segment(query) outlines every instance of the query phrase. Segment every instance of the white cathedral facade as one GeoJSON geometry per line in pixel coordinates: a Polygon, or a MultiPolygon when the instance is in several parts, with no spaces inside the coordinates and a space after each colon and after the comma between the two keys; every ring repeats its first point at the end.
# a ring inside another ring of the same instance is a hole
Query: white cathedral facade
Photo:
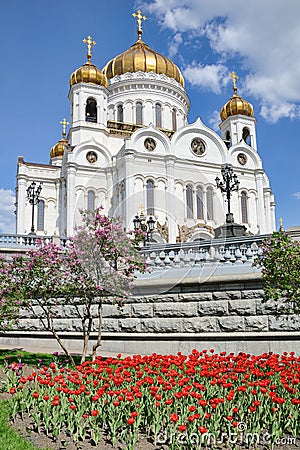
{"type": "Polygon", "coordinates": [[[220,135],[197,119],[195,123],[188,123],[189,101],[181,71],[171,60],[151,49],[142,39],[141,12],[135,15],[138,19],[138,39],[128,50],[109,61],[101,71],[91,61],[91,47],[94,43],[90,36],[84,41],[88,46],[88,61],[71,74],[69,96],[70,108],[69,131],[66,135],[66,120],[63,121],[63,135],[61,140],[51,148],[49,165],[26,162],[19,156],[16,194],[17,234],[29,234],[31,229],[32,206],[27,197],[27,189],[33,181],[43,186],[35,209],[34,228],[37,235],[67,237],[73,235],[75,226],[81,223],[80,209],[94,210],[96,206],[103,205],[105,214],[121,216],[126,230],[133,229],[133,218],[142,212],[148,217],[153,216],[156,222],[153,238],[157,242],[168,242],[172,243],[214,238],[214,229],[225,223],[226,203],[224,195],[217,188],[215,180],[224,165],[231,165],[240,182],[239,190],[232,195],[232,212],[236,222],[245,225],[249,234],[265,234],[275,230],[275,204],[268,178],[263,169],[256,142],[256,122],[252,105],[237,94],[235,79],[233,95],[221,110],[220,135]]]}

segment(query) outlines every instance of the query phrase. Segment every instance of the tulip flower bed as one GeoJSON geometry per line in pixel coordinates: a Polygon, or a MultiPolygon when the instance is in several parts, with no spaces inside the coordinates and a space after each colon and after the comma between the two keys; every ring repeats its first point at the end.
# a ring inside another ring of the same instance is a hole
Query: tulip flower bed
{"type": "Polygon", "coordinates": [[[292,353],[283,355],[268,353],[258,356],[241,353],[237,355],[224,353],[215,354],[213,350],[199,352],[194,349],[190,355],[158,355],[109,358],[105,359],[99,357],[93,362],[89,361],[75,367],[61,367],[55,362],[42,366],[26,376],[7,369],[6,390],[11,393],[12,417],[17,418],[29,414],[34,422],[36,431],[51,436],[54,442],[61,433],[68,433],[77,445],[87,442],[97,447],[104,440],[115,448],[138,449],[140,437],[152,444],[151,448],[187,449],[206,448],[237,448],[238,443],[246,447],[255,444],[266,446],[284,439],[295,439],[300,433],[299,407],[300,359],[292,353]]]}

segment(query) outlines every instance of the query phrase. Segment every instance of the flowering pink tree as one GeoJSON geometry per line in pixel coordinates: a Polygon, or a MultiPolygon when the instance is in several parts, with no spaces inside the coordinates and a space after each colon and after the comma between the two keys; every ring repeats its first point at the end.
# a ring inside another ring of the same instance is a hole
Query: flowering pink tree
{"type": "Polygon", "coordinates": [[[135,270],[145,271],[145,266],[132,241],[123,230],[120,220],[116,218],[110,218],[101,214],[101,210],[97,209],[92,215],[86,212],[82,213],[84,226],[78,227],[75,236],[65,249],[54,244],[45,244],[41,241],[38,247],[27,252],[25,256],[15,256],[11,264],[7,266],[0,291],[4,302],[8,305],[18,298],[20,306],[30,311],[33,318],[39,319],[44,330],[50,331],[66,354],[72,360],[70,353],[57,331],[57,318],[64,318],[64,311],[70,306],[75,308],[77,318],[81,319],[82,345],[82,362],[86,357],[92,331],[97,331],[97,337],[92,349],[93,359],[101,342],[102,316],[102,306],[104,297],[115,303],[120,307],[129,295],[131,291],[135,270]]]}
{"type": "MultiPolygon", "coordinates": [[[[77,228],[76,233],[72,241],[73,246],[77,259],[81,261],[81,266],[85,271],[89,278],[92,278],[98,291],[96,319],[97,323],[97,338],[92,349],[92,357],[95,357],[97,348],[101,345],[102,316],[102,311],[103,297],[107,298],[121,308],[124,302],[128,297],[133,286],[134,275],[136,271],[144,272],[147,269],[144,261],[139,254],[134,241],[127,235],[119,218],[109,217],[102,214],[102,208],[97,208],[92,215],[89,211],[82,211],[83,222],[83,226],[77,228]]],[[[88,321],[87,334],[87,341],[90,335],[93,318],[92,317],[92,302],[87,310],[88,321]]]]}

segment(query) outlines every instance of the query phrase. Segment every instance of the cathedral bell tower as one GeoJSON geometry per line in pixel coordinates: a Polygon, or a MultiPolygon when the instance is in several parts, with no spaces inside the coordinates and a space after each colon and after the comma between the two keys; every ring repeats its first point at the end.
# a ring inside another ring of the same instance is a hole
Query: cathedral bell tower
{"type": "Polygon", "coordinates": [[[220,114],[222,122],[220,126],[222,137],[228,148],[243,141],[255,150],[257,151],[256,134],[255,126],[256,120],[254,117],[254,110],[252,104],[237,94],[236,80],[239,78],[234,71],[229,75],[233,82],[233,95],[223,107],[220,114]]]}
{"type": "Polygon", "coordinates": [[[107,121],[107,109],[108,85],[107,78],[102,71],[95,66],[91,61],[92,55],[92,46],[97,45],[90,35],[82,41],[87,45],[87,62],[72,73],[70,77],[70,89],[69,93],[70,109],[70,130],[69,135],[70,145],[73,147],[79,143],[94,136],[95,140],[101,130],[106,129],[107,121]]]}

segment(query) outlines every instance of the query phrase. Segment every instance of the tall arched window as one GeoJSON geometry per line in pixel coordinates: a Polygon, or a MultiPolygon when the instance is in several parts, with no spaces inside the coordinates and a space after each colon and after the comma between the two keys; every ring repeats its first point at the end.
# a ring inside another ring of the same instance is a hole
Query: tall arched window
{"type": "Polygon", "coordinates": [[[249,146],[251,145],[251,141],[250,132],[248,128],[244,126],[242,134],[242,138],[249,146]]]}
{"type": "Polygon", "coordinates": [[[206,196],[207,215],[207,219],[209,220],[213,220],[213,190],[210,186],[209,188],[208,186],[206,196]]]}
{"type": "Polygon", "coordinates": [[[136,124],[141,125],[142,125],[143,121],[142,112],[142,104],[141,102],[137,102],[136,105],[136,124]]]}
{"type": "Polygon", "coordinates": [[[154,182],[151,180],[147,180],[146,185],[146,192],[147,210],[147,215],[154,215],[154,182]]]}
{"type": "Polygon", "coordinates": [[[197,213],[197,219],[204,219],[203,206],[203,192],[201,187],[197,187],[196,194],[197,213]]]}
{"type": "Polygon", "coordinates": [[[39,231],[43,231],[44,229],[44,223],[45,207],[45,203],[43,200],[39,200],[38,202],[37,215],[37,230],[39,231]]]}
{"type": "Polygon", "coordinates": [[[176,110],[177,109],[173,108],[172,113],[172,130],[176,131],[177,129],[177,117],[176,110]]]}
{"type": "Polygon", "coordinates": [[[156,103],[155,106],[155,121],[156,127],[161,128],[162,126],[162,117],[161,112],[162,108],[160,104],[158,103],[156,103]]]}
{"type": "Polygon", "coordinates": [[[97,122],[97,103],[95,99],[91,98],[89,98],[88,100],[87,98],[86,109],[86,121],[91,122],[97,122]]]}
{"type": "Polygon", "coordinates": [[[119,122],[123,122],[124,117],[123,110],[123,105],[121,104],[120,103],[117,107],[117,121],[119,122]]]}
{"type": "Polygon", "coordinates": [[[94,191],[89,190],[87,196],[87,208],[89,212],[93,212],[95,209],[95,195],[94,191]]]}
{"type": "Polygon", "coordinates": [[[248,212],[247,197],[247,193],[244,191],[242,191],[241,194],[241,207],[242,219],[242,223],[248,223],[248,212]]]}
{"type": "Polygon", "coordinates": [[[228,129],[226,133],[226,138],[225,143],[228,149],[229,148],[231,147],[231,137],[230,132],[228,129]]]}
{"type": "Polygon", "coordinates": [[[193,218],[193,189],[191,185],[187,185],[186,190],[186,198],[187,214],[187,218],[193,218]]]}

